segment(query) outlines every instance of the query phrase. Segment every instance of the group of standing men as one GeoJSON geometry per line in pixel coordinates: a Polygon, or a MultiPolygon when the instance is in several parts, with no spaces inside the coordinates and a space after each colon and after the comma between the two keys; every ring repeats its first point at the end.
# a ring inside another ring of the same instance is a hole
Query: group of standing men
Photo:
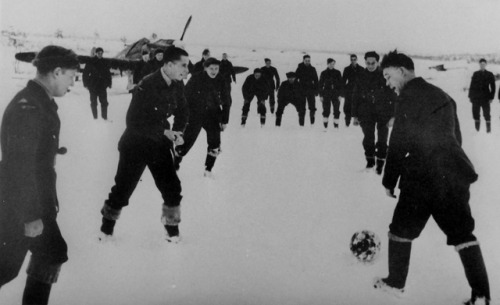
{"type": "Polygon", "coordinates": [[[353,119],[353,125],[360,125],[364,134],[363,145],[367,162],[366,168],[376,168],[377,173],[381,174],[386,159],[389,122],[394,117],[395,93],[388,87],[379,67],[379,55],[372,51],[365,54],[366,69],[358,64],[356,55],[350,55],[351,64],[344,69],[343,76],[335,67],[335,59],[327,58],[327,68],[321,72],[319,79],[315,68],[311,64],[311,58],[308,54],[303,56],[303,62],[299,64],[295,72],[286,72],[287,80],[279,84],[279,77],[276,68],[272,67],[270,59],[265,58],[266,66],[254,70],[254,73],[247,77],[242,88],[244,101],[241,124],[245,126],[252,98],[257,97],[257,109],[260,116],[261,125],[265,125],[266,111],[265,101],[268,97],[272,114],[274,110],[274,90],[278,91],[278,107],[276,113],[276,126],[281,126],[282,116],[285,108],[289,103],[295,106],[298,113],[300,126],[304,125],[307,104],[311,123],[315,124],[316,96],[320,96],[323,108],[322,116],[325,129],[328,125],[329,117],[333,110],[333,118],[334,129],[339,127],[341,97],[344,97],[345,123],[348,127],[353,119]]]}

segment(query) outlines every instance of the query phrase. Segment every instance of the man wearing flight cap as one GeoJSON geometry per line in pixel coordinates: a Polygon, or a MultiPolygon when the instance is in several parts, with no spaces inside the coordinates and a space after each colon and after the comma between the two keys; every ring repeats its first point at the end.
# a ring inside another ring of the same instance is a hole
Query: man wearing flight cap
{"type": "Polygon", "coordinates": [[[60,122],[54,97],[63,97],[68,91],[69,87],[74,85],[74,78],[79,66],[76,54],[72,51],[58,46],[47,46],[38,53],[33,63],[37,70],[36,77],[28,82],[27,86],[16,94],[5,110],[1,128],[1,137],[2,160],[0,164],[0,287],[17,277],[28,250],[32,253],[27,270],[28,275],[23,297],[23,304],[47,304],[52,284],[57,281],[61,265],[68,260],[66,243],[61,234],[56,219],[59,208],[56,189],[55,156],[66,152],[66,148],[59,146],[60,122]]]}

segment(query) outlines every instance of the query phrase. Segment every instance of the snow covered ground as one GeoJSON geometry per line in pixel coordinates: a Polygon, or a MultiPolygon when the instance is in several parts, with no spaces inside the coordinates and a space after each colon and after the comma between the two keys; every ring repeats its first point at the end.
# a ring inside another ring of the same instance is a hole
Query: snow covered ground
{"type": "MultiPolygon", "coordinates": [[[[232,92],[233,100],[230,122],[222,137],[222,150],[214,169],[215,180],[203,178],[203,167],[206,150],[206,137],[203,131],[190,154],[184,160],[179,174],[183,188],[181,244],[169,244],[164,239],[160,217],[162,200],[147,170],[117,225],[114,240],[104,243],[96,242],[101,216],[99,211],[112,185],[118,161],[117,143],[125,127],[125,116],[131,97],[125,90],[126,78],[113,78],[113,89],[109,90],[109,117],[112,122],[94,121],[90,112],[88,92],[79,81],[68,95],[57,100],[62,123],[61,145],[68,147],[68,153],[57,160],[58,190],[61,207],[58,221],[69,246],[69,260],[63,267],[59,281],[53,288],[50,303],[84,305],[131,304],[246,304],[251,305],[292,304],[460,304],[470,293],[459,258],[433,220],[414,243],[405,298],[398,300],[374,290],[371,285],[374,277],[387,275],[387,233],[396,201],[386,196],[379,175],[363,172],[365,162],[361,144],[362,133],[359,127],[341,125],[339,130],[322,131],[320,104],[317,99],[316,125],[298,128],[296,110],[290,106],[286,108],[281,129],[274,126],[274,116],[269,114],[265,128],[260,127],[254,100],[245,129],[239,126],[243,100],[240,90],[247,73],[238,76],[232,92]],[[353,232],[366,228],[377,233],[382,241],[382,251],[374,265],[358,264],[349,252],[349,242],[353,232]]],[[[464,140],[463,146],[481,176],[471,189],[471,205],[489,274],[493,298],[497,300],[500,286],[499,197],[500,108],[496,99],[492,106],[492,133],[487,135],[483,124],[480,134],[474,130],[470,104],[465,90],[477,65],[458,62],[446,63],[460,68],[441,73],[427,68],[441,62],[416,60],[417,73],[445,90],[456,100],[464,140]]],[[[262,66],[264,57],[270,57],[284,81],[286,72],[294,70],[304,54],[296,51],[211,48],[212,55],[220,58],[222,52],[228,52],[233,64],[253,69],[262,66]]],[[[13,73],[13,48],[2,46],[0,105],[1,112],[13,96],[33,76],[34,68],[21,63],[22,74],[13,73]]],[[[20,304],[25,278],[25,264],[18,278],[0,289],[0,304],[20,304]]],[[[348,54],[312,53],[312,62],[320,73],[326,66],[326,57],[337,59],[337,69],[342,70],[348,63],[348,54]]],[[[189,47],[194,63],[205,46],[189,47]]],[[[500,73],[500,66],[489,66],[491,72],[500,73]]]]}

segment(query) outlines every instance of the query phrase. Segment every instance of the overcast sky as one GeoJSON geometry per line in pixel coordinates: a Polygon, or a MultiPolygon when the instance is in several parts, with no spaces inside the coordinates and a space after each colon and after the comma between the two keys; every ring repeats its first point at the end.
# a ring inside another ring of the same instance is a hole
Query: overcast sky
{"type": "Polygon", "coordinates": [[[191,14],[193,19],[184,39],[188,43],[202,43],[208,45],[224,45],[350,51],[363,51],[371,49],[382,51],[397,48],[411,53],[500,52],[500,0],[302,0],[125,0],[0,0],[2,30],[10,26],[27,32],[52,33],[59,27],[66,34],[87,35],[91,37],[96,30],[102,37],[117,38],[124,36],[130,41],[156,33],[162,38],[180,38],[186,21],[191,14]]]}

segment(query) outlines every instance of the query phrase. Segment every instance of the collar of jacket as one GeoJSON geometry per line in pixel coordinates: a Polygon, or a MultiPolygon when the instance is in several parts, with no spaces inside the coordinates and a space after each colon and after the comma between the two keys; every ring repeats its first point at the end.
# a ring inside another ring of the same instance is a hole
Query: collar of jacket
{"type": "Polygon", "coordinates": [[[174,81],[166,75],[166,74],[161,67],[159,70],[164,81],[166,82],[167,86],[170,86],[174,81]]]}
{"type": "Polygon", "coordinates": [[[411,80],[407,82],[403,89],[401,91],[400,96],[403,96],[410,92],[412,90],[421,86],[421,85],[426,83],[426,81],[421,77],[416,77],[411,80]]]}
{"type": "Polygon", "coordinates": [[[38,81],[34,79],[27,82],[27,88],[37,96],[40,97],[46,97],[41,99],[36,99],[36,103],[37,102],[45,106],[47,106],[57,111],[58,107],[54,100],[50,95],[47,88],[42,84],[38,81]]]}

